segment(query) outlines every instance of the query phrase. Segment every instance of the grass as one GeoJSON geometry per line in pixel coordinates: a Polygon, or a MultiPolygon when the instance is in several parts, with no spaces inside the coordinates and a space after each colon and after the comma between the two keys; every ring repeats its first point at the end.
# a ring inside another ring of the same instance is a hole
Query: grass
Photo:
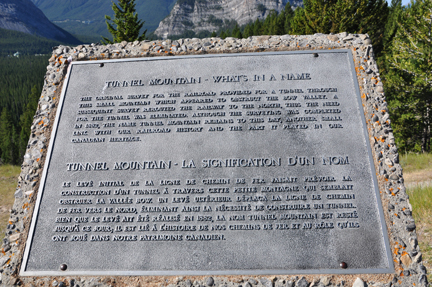
{"type": "Polygon", "coordinates": [[[0,238],[1,241],[4,237],[11,209],[14,202],[14,192],[17,186],[17,182],[20,171],[20,166],[5,165],[1,165],[0,168],[0,229],[1,231],[0,238]]]}
{"type": "Polygon", "coordinates": [[[432,169],[432,153],[408,153],[404,155],[400,155],[400,162],[406,173],[410,173],[419,171],[420,170],[428,169],[432,169]]]}
{"type": "Polygon", "coordinates": [[[413,216],[415,220],[417,228],[417,232],[420,249],[423,255],[423,263],[426,267],[428,271],[428,281],[432,282],[432,213],[432,186],[427,187],[417,186],[412,188],[408,188],[407,190],[413,210],[413,216]]]}
{"type": "Polygon", "coordinates": [[[432,282],[432,153],[424,154],[409,153],[400,156],[400,161],[403,168],[405,184],[407,188],[407,192],[410,198],[410,202],[413,208],[413,216],[415,220],[417,228],[417,232],[420,248],[423,255],[423,263],[426,267],[428,271],[428,278],[429,282],[432,282]]]}

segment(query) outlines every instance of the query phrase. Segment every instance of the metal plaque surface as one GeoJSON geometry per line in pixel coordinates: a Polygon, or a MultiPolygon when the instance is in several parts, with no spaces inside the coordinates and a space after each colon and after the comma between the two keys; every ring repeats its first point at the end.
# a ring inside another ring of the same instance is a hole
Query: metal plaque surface
{"type": "Polygon", "coordinates": [[[324,273],[340,274],[393,272],[393,268],[379,194],[351,52],[347,50],[320,52],[287,52],[148,58],[105,61],[75,62],[70,65],[56,119],[21,270],[22,275],[94,274],[127,275],[230,274],[277,274],[324,273]]]}

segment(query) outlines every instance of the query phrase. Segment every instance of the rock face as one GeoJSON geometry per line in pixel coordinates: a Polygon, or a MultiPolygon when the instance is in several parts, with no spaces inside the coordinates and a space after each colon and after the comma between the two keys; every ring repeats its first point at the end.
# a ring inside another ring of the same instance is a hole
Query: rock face
{"type": "Polygon", "coordinates": [[[223,26],[224,21],[231,20],[235,20],[240,26],[257,19],[263,19],[273,10],[280,12],[289,1],[294,8],[302,4],[302,0],[178,0],[168,17],[161,21],[155,32],[159,37],[165,38],[169,35],[179,35],[188,30],[192,30],[196,33],[207,30],[211,32],[216,31],[223,26]]]}
{"type": "Polygon", "coordinates": [[[47,38],[70,43],[74,43],[78,41],[70,34],[56,26],[48,20],[41,10],[36,7],[30,0],[0,0],[0,28],[18,31],[47,38]]]}

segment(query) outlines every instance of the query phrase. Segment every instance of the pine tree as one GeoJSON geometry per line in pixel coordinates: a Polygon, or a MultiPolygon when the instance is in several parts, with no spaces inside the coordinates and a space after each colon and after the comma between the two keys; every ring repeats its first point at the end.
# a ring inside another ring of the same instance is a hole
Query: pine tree
{"type": "Polygon", "coordinates": [[[28,102],[25,108],[24,112],[20,117],[20,123],[21,130],[19,136],[19,140],[17,141],[19,158],[22,159],[26,150],[31,130],[31,126],[33,122],[33,118],[37,108],[38,100],[40,93],[40,91],[35,84],[31,90],[28,100],[28,102]]]}
{"type": "Polygon", "coordinates": [[[18,148],[19,140],[19,135],[17,132],[17,128],[13,125],[12,124],[11,139],[12,142],[11,147],[11,164],[18,164],[19,160],[19,152],[18,148]]]}
{"type": "Polygon", "coordinates": [[[140,35],[140,31],[143,26],[144,22],[142,20],[138,20],[138,15],[135,9],[135,0],[119,0],[117,4],[113,2],[112,7],[114,14],[114,19],[107,15],[105,17],[108,31],[114,36],[112,41],[105,37],[103,37],[103,42],[112,44],[113,43],[118,43],[123,41],[132,42],[137,40],[141,41],[145,39],[146,30],[140,35]],[[116,27],[112,26],[115,25],[116,27]]]}
{"type": "Polygon", "coordinates": [[[296,9],[295,14],[291,22],[291,30],[290,34],[306,34],[325,33],[323,34],[344,32],[355,33],[360,33],[369,34],[373,42],[375,54],[379,54],[382,49],[382,40],[385,24],[387,20],[388,10],[387,4],[385,0],[304,0],[304,8],[300,8],[296,9]]]}
{"type": "Polygon", "coordinates": [[[386,77],[387,95],[392,117],[392,125],[399,140],[399,145],[407,149],[425,152],[431,152],[432,92],[432,39],[431,35],[432,17],[432,0],[417,0],[401,13],[400,20],[397,31],[392,44],[392,53],[388,57],[391,69],[386,77]]]}
{"type": "Polygon", "coordinates": [[[8,164],[13,162],[13,150],[12,127],[12,119],[9,111],[5,108],[4,107],[0,116],[0,143],[1,157],[2,163],[8,164]]]}
{"type": "Polygon", "coordinates": [[[238,25],[239,24],[236,24],[231,34],[232,34],[232,37],[239,38],[239,39],[243,38],[242,32],[241,31],[238,25]]]}
{"type": "Polygon", "coordinates": [[[398,23],[400,19],[401,15],[403,11],[402,2],[402,0],[392,0],[391,5],[389,9],[389,13],[384,33],[383,40],[384,49],[388,46],[390,46],[396,33],[398,27],[398,23]]]}
{"type": "Polygon", "coordinates": [[[335,31],[331,31],[334,26],[333,20],[334,8],[337,1],[335,0],[304,0],[304,8],[300,8],[296,9],[295,14],[293,18],[291,23],[292,29],[290,34],[304,35],[318,33],[323,33],[327,34],[335,31]]]}
{"type": "Polygon", "coordinates": [[[293,19],[294,15],[294,11],[291,6],[290,3],[291,2],[288,2],[285,7],[283,12],[284,20],[284,34],[289,34],[289,33],[291,29],[291,20],[293,19]]]}

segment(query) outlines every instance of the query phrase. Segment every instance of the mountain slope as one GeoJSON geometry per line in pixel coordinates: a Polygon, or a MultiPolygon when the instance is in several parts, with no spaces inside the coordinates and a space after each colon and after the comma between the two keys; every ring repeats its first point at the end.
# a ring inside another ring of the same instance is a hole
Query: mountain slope
{"type": "Polygon", "coordinates": [[[74,38],[71,34],[63,30],[50,22],[40,9],[39,9],[29,0],[0,0],[0,28],[22,32],[68,43],[78,43],[78,40],[74,38]]]}
{"type": "Polygon", "coordinates": [[[294,8],[302,4],[303,0],[178,0],[174,6],[169,16],[161,22],[155,32],[159,36],[165,38],[169,36],[184,34],[188,29],[196,33],[203,31],[207,31],[212,32],[222,28],[224,24],[230,21],[236,21],[240,26],[257,19],[263,19],[273,10],[280,12],[289,1],[294,8]]]}
{"type": "Polygon", "coordinates": [[[51,54],[52,50],[52,47],[60,45],[62,43],[57,41],[25,33],[12,30],[0,29],[0,57],[2,56],[11,55],[17,51],[21,54],[27,55],[42,54],[51,54]]]}
{"type": "MultiPolygon", "coordinates": [[[[113,16],[112,5],[112,0],[32,0],[34,4],[42,10],[49,19],[59,26],[73,34],[80,35],[102,36],[111,36],[107,30],[104,16],[107,15],[113,16]]],[[[137,11],[139,18],[145,21],[144,28],[152,31],[157,28],[160,21],[168,15],[176,0],[140,0],[135,2],[137,11]]]]}

